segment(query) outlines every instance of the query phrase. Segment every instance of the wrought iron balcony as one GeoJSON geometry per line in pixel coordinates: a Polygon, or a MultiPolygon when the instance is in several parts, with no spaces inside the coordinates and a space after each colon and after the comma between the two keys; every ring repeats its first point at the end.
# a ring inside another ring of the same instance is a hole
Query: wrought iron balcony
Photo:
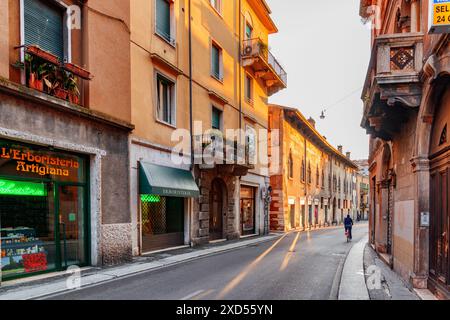
{"type": "Polygon", "coordinates": [[[243,50],[242,54],[243,64],[244,68],[252,68],[256,77],[262,79],[268,89],[268,94],[272,95],[281,90],[287,88],[287,73],[270,51],[265,43],[261,39],[257,38],[253,39],[244,40],[243,45],[243,50]]]}
{"type": "Polygon", "coordinates": [[[250,149],[248,145],[239,144],[237,140],[229,140],[224,137],[223,136],[222,132],[216,130],[200,135],[194,136],[194,156],[195,164],[199,165],[200,169],[213,169],[217,167],[223,172],[237,176],[245,176],[249,170],[253,169],[254,165],[251,160],[251,156],[250,149]]]}
{"type": "Polygon", "coordinates": [[[384,35],[377,38],[374,43],[373,49],[362,97],[364,104],[364,113],[361,125],[366,128],[368,133],[386,140],[390,140],[393,134],[401,129],[401,124],[408,119],[407,109],[420,107],[422,93],[420,76],[423,66],[423,34],[416,33],[400,34],[384,35]]]}

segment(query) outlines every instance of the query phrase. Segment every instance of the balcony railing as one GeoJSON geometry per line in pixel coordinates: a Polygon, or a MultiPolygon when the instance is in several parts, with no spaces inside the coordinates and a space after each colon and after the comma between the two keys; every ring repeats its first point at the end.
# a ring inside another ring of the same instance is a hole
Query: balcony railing
{"type": "Polygon", "coordinates": [[[24,50],[24,62],[18,61],[14,66],[23,70],[25,77],[25,83],[28,87],[45,93],[63,100],[69,101],[71,103],[83,106],[83,99],[82,88],[83,81],[87,81],[91,80],[91,76],[89,72],[74,64],[63,62],[56,56],[34,45],[16,47],[24,50]]]}
{"type": "Polygon", "coordinates": [[[240,167],[246,169],[254,169],[253,156],[248,145],[242,144],[235,140],[226,139],[220,131],[212,130],[214,131],[200,135],[194,136],[194,155],[195,163],[200,165],[203,168],[213,168],[217,166],[232,166],[237,168],[240,167]]]}
{"type": "Polygon", "coordinates": [[[268,48],[268,47],[261,39],[258,38],[254,39],[243,40],[243,49],[242,56],[244,67],[252,67],[254,70],[257,77],[263,78],[266,82],[267,87],[269,87],[270,94],[272,94],[287,87],[287,73],[268,48]]]}

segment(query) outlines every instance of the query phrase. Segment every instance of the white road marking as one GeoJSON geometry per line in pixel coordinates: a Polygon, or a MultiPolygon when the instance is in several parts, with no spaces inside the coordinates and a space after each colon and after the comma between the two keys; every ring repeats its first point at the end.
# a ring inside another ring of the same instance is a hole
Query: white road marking
{"type": "Polygon", "coordinates": [[[204,292],[206,290],[199,290],[186,296],[180,299],[181,300],[188,300],[204,292]]]}

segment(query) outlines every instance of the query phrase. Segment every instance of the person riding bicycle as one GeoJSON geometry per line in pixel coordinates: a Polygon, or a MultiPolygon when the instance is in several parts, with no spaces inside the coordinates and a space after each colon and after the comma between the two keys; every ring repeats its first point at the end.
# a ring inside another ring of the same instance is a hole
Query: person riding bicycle
{"type": "Polygon", "coordinates": [[[350,216],[351,215],[347,215],[347,216],[344,220],[344,225],[346,233],[348,232],[348,236],[351,241],[352,237],[352,231],[353,221],[350,216]]]}

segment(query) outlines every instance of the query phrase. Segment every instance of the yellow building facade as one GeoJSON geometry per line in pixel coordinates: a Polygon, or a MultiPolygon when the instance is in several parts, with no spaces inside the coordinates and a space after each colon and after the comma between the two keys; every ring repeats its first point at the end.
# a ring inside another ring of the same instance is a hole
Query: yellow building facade
{"type": "Polygon", "coordinates": [[[350,159],[350,153],[343,154],[343,150],[340,145],[336,150],[315,128],[315,123],[313,119],[306,119],[298,109],[275,105],[269,105],[269,126],[272,138],[278,141],[270,145],[269,153],[271,158],[270,169],[272,192],[272,200],[270,208],[270,229],[276,231],[288,231],[292,229],[309,229],[340,224],[348,214],[355,220],[357,211],[356,194],[356,175],[357,167],[350,159]]]}
{"type": "Polygon", "coordinates": [[[264,0],[231,1],[185,0],[136,0],[131,2],[131,115],[135,130],[130,139],[131,207],[133,231],[133,253],[137,255],[148,251],[257,234],[264,232],[264,196],[269,184],[267,153],[267,136],[263,135],[268,126],[268,97],[287,86],[286,73],[267,49],[269,34],[278,31],[270,16],[270,10],[264,0]],[[176,184],[169,179],[170,174],[180,185],[177,191],[164,189],[167,194],[147,194],[159,188],[150,176],[161,174],[164,170],[169,171],[167,179],[162,175],[160,179],[170,181],[173,189],[176,184]],[[222,163],[216,158],[209,162],[202,157],[207,151],[227,157],[241,153],[243,161],[222,163]],[[186,177],[186,172],[192,173],[192,182],[186,177]],[[234,136],[227,133],[241,129],[234,136]],[[257,161],[249,160],[254,155],[257,161]]]}

